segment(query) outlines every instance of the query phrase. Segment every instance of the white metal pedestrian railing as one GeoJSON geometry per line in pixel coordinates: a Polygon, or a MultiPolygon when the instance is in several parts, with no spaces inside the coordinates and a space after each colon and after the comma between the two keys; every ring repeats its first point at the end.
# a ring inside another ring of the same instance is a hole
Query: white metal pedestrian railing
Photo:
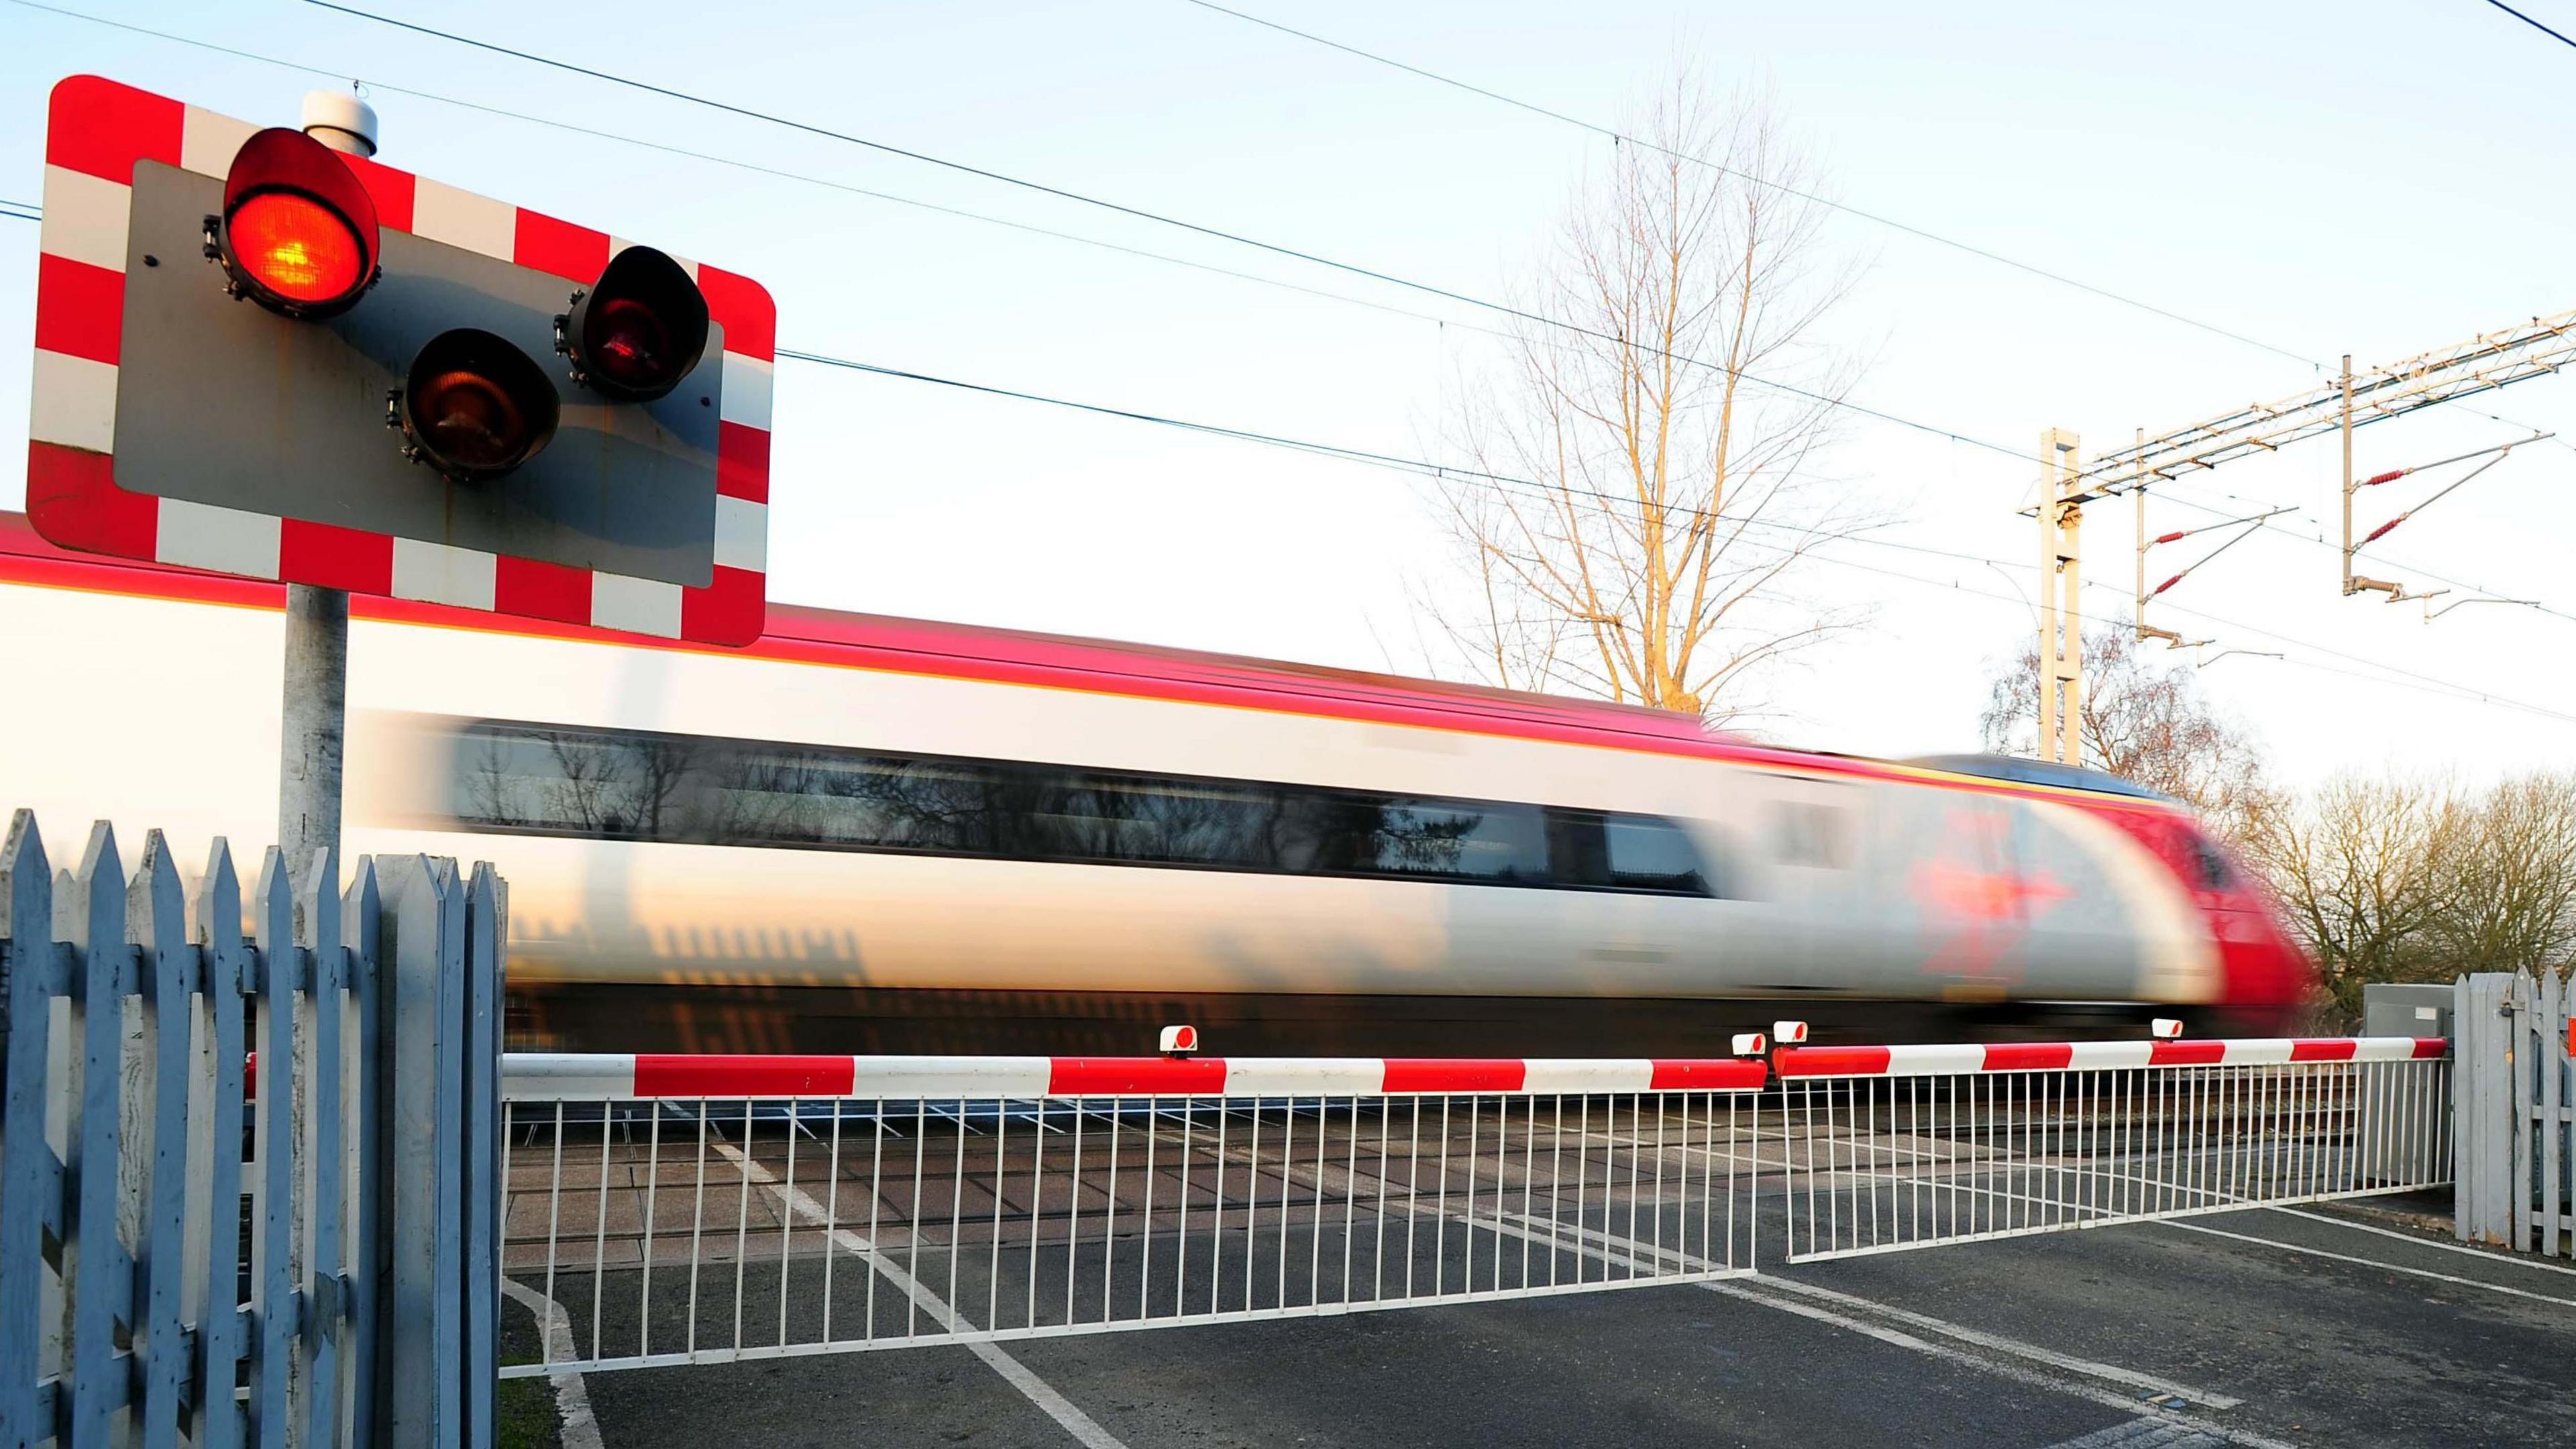
{"type": "Polygon", "coordinates": [[[1750,1272],[1754,1246],[1755,1100],[1768,1075],[1761,1061],[1325,1060],[559,1056],[508,1056],[503,1273],[564,1309],[570,1340],[506,1376],[1324,1314],[1712,1279],[1750,1272]]]}
{"type": "Polygon", "coordinates": [[[2452,1180],[2450,1065],[2443,1039],[2363,1038],[1782,1049],[1774,1058],[1782,1086],[1778,1132],[1787,1259],[1790,1263],[2430,1186],[2452,1180]]]}

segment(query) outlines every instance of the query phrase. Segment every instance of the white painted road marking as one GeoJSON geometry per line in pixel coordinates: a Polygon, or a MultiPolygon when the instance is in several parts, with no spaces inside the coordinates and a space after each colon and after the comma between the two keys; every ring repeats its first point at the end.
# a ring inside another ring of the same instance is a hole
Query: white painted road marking
{"type": "Polygon", "coordinates": [[[2201,1406],[2218,1409],[2239,1408],[2242,1399],[2174,1382],[2124,1367],[2078,1358],[1872,1300],[1810,1284],[1767,1275],[1760,1280],[1763,1285],[1863,1311],[1995,1351],[2007,1353],[2069,1371],[2155,1393],[2175,1395],[2201,1406]]]}
{"type": "Polygon", "coordinates": [[[2221,1437],[2202,1430],[2156,1418],[2140,1418],[2051,1446],[2051,1449],[2218,1449],[2228,1441],[2221,1437]]]}
{"type": "MultiPolygon", "coordinates": [[[[1701,1288],[1854,1331],[1877,1340],[2031,1385],[2073,1395],[2134,1414],[2141,1408],[2138,1392],[2123,1393],[1932,1342],[1904,1331],[1871,1323],[1811,1304],[1791,1301],[1756,1290],[1772,1289],[1835,1301],[1926,1328],[1993,1351],[2012,1354],[2060,1369],[2158,1393],[2176,1394],[2214,1408],[2237,1407],[2243,1402],[2112,1365],[2087,1361],[1827,1289],[1755,1272],[1722,1280],[1699,1280],[1701,1288]]],[[[2189,1414],[2168,1411],[2148,1416],[2144,1421],[2202,1434],[2201,1441],[2140,1439],[2138,1449],[2186,1449],[2196,1443],[2246,1445],[2253,1449],[2294,1449],[2284,1442],[2222,1426],[2189,1414]]],[[[1598,1230],[1582,1229],[1573,1251],[1657,1272],[1661,1266],[1641,1261],[1646,1257],[1679,1259],[1685,1267],[1706,1266],[1700,1260],[1598,1230]]],[[[1497,1219],[1488,1225],[1513,1235],[1546,1241],[1536,1228],[1497,1219]]]]}
{"type": "Polygon", "coordinates": [[[2168,1219],[2152,1221],[2149,1225],[2179,1229],[2294,1252],[2480,1289],[2490,1292],[2564,1306],[2576,1307],[2576,1299],[2560,1298],[2455,1275],[2401,1265],[2263,1237],[2226,1231],[2195,1223],[2168,1219]]]}
{"type": "Polygon", "coordinates": [[[2424,1247],[2466,1255],[2494,1264],[2547,1271],[2576,1277],[2576,1267],[2544,1262],[2523,1255],[2510,1255],[2506,1252],[2438,1241],[2417,1235],[2325,1214],[2284,1207],[2273,1207],[2267,1210],[2290,1216],[2379,1235],[2424,1247]]]}
{"type": "MultiPolygon", "coordinates": [[[[830,1213],[801,1188],[780,1184],[774,1174],[730,1143],[716,1142],[716,1151],[735,1163],[751,1179],[762,1184],[796,1215],[817,1226],[827,1226],[830,1241],[862,1258],[937,1321],[952,1331],[973,1332],[977,1327],[859,1234],[831,1225],[830,1213]]],[[[1127,1449],[1126,1445],[998,1345],[981,1341],[962,1344],[1088,1449],[1127,1449]]]]}
{"type": "MultiPolygon", "coordinates": [[[[590,1405],[582,1376],[578,1372],[562,1371],[547,1376],[556,1400],[563,1449],[605,1449],[590,1405]]],[[[503,1293],[530,1310],[539,1325],[543,1358],[548,1362],[567,1362],[579,1357],[572,1338],[568,1315],[558,1302],[506,1275],[500,1280],[503,1293]]]]}
{"type": "MultiPolygon", "coordinates": [[[[2136,1396],[1933,1342],[1893,1328],[1875,1324],[1808,1303],[1792,1301],[1755,1291],[1756,1284],[1769,1284],[1775,1280],[1757,1279],[1702,1283],[1707,1290],[1839,1327],[1898,1347],[2029,1385],[2075,1396],[2125,1412],[2135,1413],[2141,1406],[2136,1396]]],[[[2293,1449],[2282,1441],[2226,1427],[2186,1413],[2157,1414],[2156,1422],[2191,1428],[2222,1442],[2245,1445],[2255,1449],[2293,1449]]]]}

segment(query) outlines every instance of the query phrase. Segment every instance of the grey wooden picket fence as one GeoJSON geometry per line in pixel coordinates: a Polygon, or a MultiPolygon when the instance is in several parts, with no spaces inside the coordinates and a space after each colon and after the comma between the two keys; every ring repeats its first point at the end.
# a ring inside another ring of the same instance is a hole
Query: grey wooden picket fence
{"type": "Polygon", "coordinates": [[[160,831],[150,831],[130,880],[108,824],[94,825],[76,870],[56,874],[31,814],[18,811],[0,848],[0,1056],[5,1056],[5,1109],[0,1109],[0,1445],[196,1445],[489,1445],[495,1363],[499,977],[507,890],[487,865],[462,879],[454,862],[416,856],[359,860],[344,891],[328,852],[292,871],[272,846],[247,896],[221,839],[190,892],[160,831]]]}
{"type": "Polygon", "coordinates": [[[2461,977],[2455,986],[2454,1029],[2457,1045],[2458,1183],[2455,1220],[2460,1238],[2553,1255],[2576,1257],[2576,1062],[2570,1059],[2576,1048],[2576,977],[2542,973],[2485,973],[2461,977]]]}

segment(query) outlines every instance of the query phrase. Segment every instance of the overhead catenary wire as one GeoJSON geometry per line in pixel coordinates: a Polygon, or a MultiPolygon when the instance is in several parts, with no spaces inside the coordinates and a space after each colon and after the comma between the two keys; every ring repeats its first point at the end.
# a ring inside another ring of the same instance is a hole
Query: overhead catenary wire
{"type": "MultiPolygon", "coordinates": [[[[863,186],[834,179],[489,104],[370,77],[363,81],[371,90],[421,100],[474,113],[778,179],[1296,293],[1442,326],[1455,326],[1503,339],[1513,335],[1500,329],[1310,285],[863,186]]],[[[351,79],[344,72],[31,0],[0,0],[12,6],[337,82],[351,79]]],[[[34,220],[36,208],[27,206],[29,214],[16,219],[34,220]]]]}
{"type": "Polygon", "coordinates": [[[2576,47],[2576,40],[2501,0],[2486,0],[2489,4],[2518,20],[2571,47],[2576,47]]]}
{"type": "Polygon", "coordinates": [[[1726,365],[1648,345],[1613,333],[1469,293],[1241,233],[1049,184],[703,95],[324,0],[304,0],[307,5],[607,83],[913,161],[1437,297],[1538,326],[1554,328],[1696,368],[1725,373],[1746,383],[1908,429],[2023,460],[2027,451],[1726,365]]]}
{"type": "MultiPolygon", "coordinates": [[[[2576,720],[2576,716],[2562,715],[2555,711],[2505,697],[2492,695],[2467,686],[2429,676],[2415,675],[2408,671],[2396,670],[2391,666],[2382,665],[2374,661],[2317,646],[2264,630],[2256,629],[2198,611],[2178,606],[2173,606],[2184,612],[2233,628],[2240,628],[2304,648],[2308,648],[2358,662],[2372,667],[2389,671],[2420,682],[2424,686],[2439,690],[2450,691],[2460,698],[2476,700],[2504,707],[2542,714],[2552,718],[2576,720]]],[[[145,27],[135,26],[53,6],[33,3],[29,0],[7,0],[7,2],[28,9],[48,12],[69,18],[90,22],[212,51],[234,55],[238,57],[297,70],[309,74],[340,78],[340,73],[220,45],[170,33],[151,30],[145,27]]],[[[372,82],[383,89],[397,93],[411,95],[424,99],[455,105],[507,118],[531,122],[536,124],[553,126],[572,131],[578,131],[608,139],[645,146],[653,149],[693,156],[721,164],[740,166],[753,170],[768,170],[772,169],[734,161],[725,158],[684,151],[679,148],[663,146],[610,132],[598,131],[513,112],[398,86],[372,82]]],[[[1845,403],[1841,405],[1876,416],[1885,416],[1886,420],[1978,447],[2017,458],[2023,456],[2020,450],[2007,448],[1981,439],[1896,417],[1877,414],[1872,410],[1853,404],[1845,403]]],[[[1894,540],[1876,539],[1855,534],[1833,535],[1833,541],[1848,541],[1876,546],[1895,548],[1941,556],[1998,567],[2007,567],[2002,561],[1983,558],[1979,556],[1960,554],[1951,551],[1928,548],[1920,545],[1908,545],[1894,540]]],[[[1298,448],[1303,451],[1318,452],[1344,457],[1352,461],[1363,461],[1354,450],[1340,449],[1325,445],[1302,444],[1291,440],[1282,440],[1281,445],[1298,448]]],[[[1118,247],[1111,243],[1097,242],[1092,239],[1071,236],[1067,234],[1047,232],[1042,228],[1026,227],[1019,223],[1001,222],[1000,224],[1017,227],[1024,230],[1036,231],[1049,235],[1062,236],[1066,239],[1123,250],[1134,250],[1118,247]]],[[[423,27],[409,26],[403,22],[387,20],[383,17],[369,15],[365,12],[352,10],[342,6],[325,6],[332,9],[343,10],[350,14],[412,29],[424,29],[423,27]]],[[[840,188],[912,205],[932,206],[928,203],[913,202],[906,198],[897,197],[882,193],[865,192],[863,188],[844,187],[840,188]]],[[[1256,436],[1236,430],[1211,427],[1199,427],[1194,430],[1252,438],[1256,436]]],[[[1819,553],[1811,555],[1821,561],[1854,567],[1866,567],[1853,561],[1840,559],[1819,553]]],[[[1228,275],[1244,276],[1249,280],[1269,282],[1278,285],[1293,287],[1297,284],[1278,282],[1274,279],[1254,277],[1246,274],[1228,272],[1228,275]]],[[[931,208],[981,220],[996,220],[968,212],[957,212],[952,208],[931,208]]],[[[1353,301],[1365,306],[1383,306],[1378,304],[1328,293],[1322,293],[1318,295],[1332,296],[1340,300],[1353,301]]],[[[25,208],[28,214],[17,215],[15,219],[36,220],[35,208],[25,208]]],[[[796,177],[795,179],[818,181],[822,185],[835,186],[839,184],[808,177],[796,177]]],[[[1161,260],[1180,260],[1163,258],[1157,254],[1141,252],[1137,254],[1161,260]]],[[[442,37],[458,40],[462,43],[479,45],[483,43],[454,37],[442,37]]],[[[539,63],[556,64],[541,57],[526,57],[539,63]]],[[[1894,577],[1913,578],[1914,576],[1894,574],[1886,570],[1871,570],[1882,573],[1890,573],[1894,577]]],[[[1471,305],[1487,306],[1493,305],[1466,298],[1471,305]]],[[[1428,468],[1436,474],[1443,465],[1430,464],[1428,468]]],[[[638,82],[623,82],[622,78],[602,77],[628,84],[643,85],[638,82]]],[[[1182,265],[1205,267],[1205,264],[1183,261],[1182,265]]],[[[2544,611],[2563,618],[2576,617],[2560,614],[2554,610],[2544,611]]],[[[1759,526],[1782,527],[1794,527],[1794,525],[1764,524],[1759,526]]],[[[2288,537],[2299,538],[2303,536],[2282,530],[2288,537]]],[[[2425,570],[2417,570],[2431,577],[2440,577],[2425,570]]],[[[794,177],[794,173],[777,172],[776,174],[794,177]]],[[[2383,679],[2377,682],[2396,683],[2400,681],[2383,679]]],[[[1436,288],[1425,287],[1421,290],[1437,292],[1436,288]]],[[[1938,582],[1915,579],[1919,583],[1936,583],[1938,582]]],[[[2355,675],[2356,678],[2377,678],[2373,676],[2355,675]]],[[[323,0],[309,0],[309,3],[321,4],[323,0]]],[[[1364,269],[1345,268],[1367,274],[1364,269]]],[[[1226,271],[1221,268],[1204,268],[1215,271],[1226,271]]],[[[1291,255],[1295,254],[1282,249],[1282,254],[1291,255]]],[[[1098,203],[1114,207],[1115,203],[1098,203]]],[[[1114,412],[1118,410],[1102,409],[1101,411],[1114,412]]],[[[2001,595],[1990,595],[2001,600],[2001,595]]],[[[1188,223],[1176,223],[1185,227],[1188,223]]],[[[1266,245],[1257,242],[1250,245],[1266,245]]],[[[1408,314],[1420,317],[1424,314],[1408,314]]],[[[1686,362],[1693,359],[1678,359],[1686,362]]],[[[2472,584],[2463,587],[2477,587],[2472,584]]],[[[646,85],[644,89],[654,89],[646,85]]],[[[2302,540],[2322,542],[2322,540],[2302,540]]],[[[798,123],[782,122],[791,125],[798,123]]],[[[684,99],[696,99],[691,96],[684,99]]],[[[2094,587],[2103,587],[2097,583],[2094,587]]],[[[1423,460],[1413,460],[1418,463],[1423,460]]]]}
{"type": "MultiPolygon", "coordinates": [[[[477,102],[371,78],[371,88],[486,115],[741,170],[1226,277],[1446,326],[1455,325],[1489,336],[1510,337],[1502,330],[1267,276],[859,186],[840,181],[477,102]]],[[[30,0],[0,0],[14,6],[332,80],[343,79],[342,72],[30,0]]],[[[2358,555],[2454,587],[2494,595],[2501,591],[2377,552],[2358,555]]],[[[2225,516],[2227,509],[2191,498],[2169,480],[2157,488],[2158,496],[2212,516],[2225,516]]],[[[2320,533],[2311,535],[2266,522],[2264,530],[2318,548],[2338,547],[2320,533]]],[[[2535,601],[2528,606],[2557,621],[2576,623],[2576,614],[2535,601]]],[[[2533,432],[2529,424],[2474,408],[2477,415],[2533,432]]],[[[36,220],[35,207],[0,213],[11,219],[36,220]]],[[[2576,453],[2576,444],[2555,438],[2556,445],[2576,453]]],[[[2252,501],[2220,489],[2220,495],[2243,503],[2252,501]]]]}
{"type": "MultiPolygon", "coordinates": [[[[1555,489],[1557,485],[1393,455],[975,383],[782,347],[777,355],[787,359],[956,389],[972,393],[1053,406],[1165,427],[1434,476],[1451,476],[1485,485],[1555,489]]],[[[2576,715],[2411,670],[2170,602],[2165,606],[2225,628],[2239,630],[2312,652],[2342,659],[2397,677],[2357,676],[2394,684],[2404,681],[2454,695],[2576,725],[2576,715]]],[[[1818,561],[1875,572],[1890,572],[1822,552],[1822,545],[1851,542],[2006,568],[2012,564],[1985,556],[1853,534],[1815,533],[1817,546],[1805,555],[1818,561]]],[[[2127,600],[2127,594],[2097,580],[2084,586],[2127,600]]],[[[1799,526],[1750,520],[1755,525],[1791,529],[1799,526]]],[[[1899,573],[1920,583],[1938,583],[1899,573]]]]}
{"type": "Polygon", "coordinates": [[[2313,367],[2324,365],[2317,358],[1965,241],[1698,155],[1676,150],[1635,134],[1209,0],[1184,0],[1188,4],[1496,102],[1612,140],[1698,166],[2067,287],[2270,354],[2313,367]]]}

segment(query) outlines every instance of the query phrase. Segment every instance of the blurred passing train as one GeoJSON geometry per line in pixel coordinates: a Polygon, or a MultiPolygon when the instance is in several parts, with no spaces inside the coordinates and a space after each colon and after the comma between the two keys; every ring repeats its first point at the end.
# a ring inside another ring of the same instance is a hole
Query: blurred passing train
{"type": "MultiPolygon", "coordinates": [[[[2101,774],[1983,756],[1890,762],[1762,747],[1659,711],[1194,653],[772,605],[765,639],[737,653],[366,597],[353,600],[346,853],[421,852],[495,861],[508,881],[513,1043],[594,1050],[1140,1052],[1160,1023],[1195,1022],[1210,1051],[1240,1054],[1708,1054],[1733,1030],[1792,1015],[1850,1040],[2135,1033],[2147,1014],[2180,1014],[2204,1032],[2276,1029],[2314,975],[2247,876],[2175,804],[2101,774]]],[[[58,833],[95,816],[245,844],[273,838],[280,587],[61,553],[0,514],[0,803],[35,805],[58,833]]]]}

